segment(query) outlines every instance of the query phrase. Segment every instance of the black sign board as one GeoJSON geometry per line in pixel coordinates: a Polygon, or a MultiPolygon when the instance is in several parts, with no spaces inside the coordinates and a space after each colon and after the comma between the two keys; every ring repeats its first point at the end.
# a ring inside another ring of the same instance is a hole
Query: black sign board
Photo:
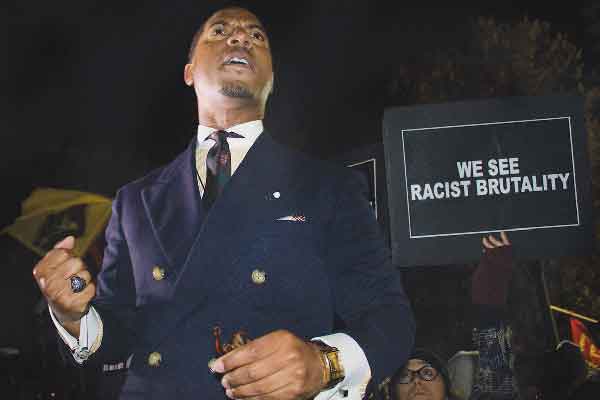
{"type": "Polygon", "coordinates": [[[367,196],[370,205],[374,212],[375,219],[378,219],[378,213],[377,178],[376,174],[377,168],[377,161],[375,157],[353,162],[346,165],[360,175],[366,183],[367,196]]]}
{"type": "Polygon", "coordinates": [[[481,237],[504,230],[508,232],[520,256],[534,258],[588,253],[591,248],[592,240],[589,167],[586,154],[582,99],[574,96],[515,98],[387,109],[384,120],[384,145],[388,186],[391,240],[394,263],[402,266],[451,264],[479,259],[481,252],[481,237]]]}
{"type": "Polygon", "coordinates": [[[364,188],[367,192],[366,195],[374,212],[374,216],[378,221],[387,243],[389,244],[389,223],[387,203],[386,175],[384,167],[385,161],[383,149],[383,145],[380,141],[379,143],[370,144],[355,148],[340,154],[335,155],[331,160],[351,169],[364,183],[364,188]]]}

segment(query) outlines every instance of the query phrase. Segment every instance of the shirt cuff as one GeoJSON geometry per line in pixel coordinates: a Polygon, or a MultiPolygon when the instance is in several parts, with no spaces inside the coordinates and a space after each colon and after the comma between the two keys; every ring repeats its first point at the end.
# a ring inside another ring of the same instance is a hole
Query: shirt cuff
{"type": "Polygon", "coordinates": [[[371,370],[367,359],[362,349],[358,343],[348,335],[343,333],[336,333],[334,334],[313,338],[339,350],[339,357],[345,373],[345,378],[336,386],[317,395],[314,400],[332,400],[337,399],[360,400],[364,397],[367,385],[371,377],[371,370]]]}
{"type": "Polygon", "coordinates": [[[92,306],[80,321],[80,334],[78,339],[73,336],[59,323],[49,306],[50,316],[61,338],[70,349],[75,360],[78,364],[82,364],[90,355],[97,351],[101,344],[103,333],[103,326],[101,318],[95,309],[92,306]]]}

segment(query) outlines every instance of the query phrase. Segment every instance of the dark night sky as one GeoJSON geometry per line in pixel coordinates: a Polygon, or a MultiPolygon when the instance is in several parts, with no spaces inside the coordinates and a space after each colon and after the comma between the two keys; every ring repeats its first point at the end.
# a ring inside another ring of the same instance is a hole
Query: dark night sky
{"type": "MultiPolygon", "coordinates": [[[[3,185],[0,216],[0,227],[9,224],[18,215],[20,203],[35,186],[46,186],[93,191],[112,196],[118,187],[173,158],[188,143],[195,131],[195,105],[192,91],[183,84],[182,73],[189,41],[208,2],[184,0],[129,2],[108,0],[101,2],[53,2],[29,1],[10,8],[7,60],[2,66],[8,92],[0,152],[3,185]]],[[[480,2],[468,6],[447,2],[441,7],[432,2],[374,1],[253,1],[252,7],[267,26],[274,51],[276,74],[276,89],[269,108],[267,125],[282,140],[326,156],[365,143],[377,141],[380,135],[380,119],[386,104],[386,87],[395,65],[425,49],[450,43],[471,16],[484,15],[506,18],[528,16],[549,21],[579,45],[585,42],[581,13],[583,2],[556,3],[548,2],[541,8],[527,2],[480,2]]]]}

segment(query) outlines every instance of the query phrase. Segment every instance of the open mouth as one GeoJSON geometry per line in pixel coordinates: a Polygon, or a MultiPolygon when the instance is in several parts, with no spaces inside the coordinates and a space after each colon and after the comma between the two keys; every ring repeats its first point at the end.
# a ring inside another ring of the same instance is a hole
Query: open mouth
{"type": "Polygon", "coordinates": [[[248,58],[242,55],[231,55],[225,58],[223,65],[229,66],[230,65],[247,68],[249,69],[253,69],[252,65],[248,58]]]}
{"type": "Polygon", "coordinates": [[[232,57],[224,64],[229,65],[249,65],[249,63],[246,58],[232,57]]]}

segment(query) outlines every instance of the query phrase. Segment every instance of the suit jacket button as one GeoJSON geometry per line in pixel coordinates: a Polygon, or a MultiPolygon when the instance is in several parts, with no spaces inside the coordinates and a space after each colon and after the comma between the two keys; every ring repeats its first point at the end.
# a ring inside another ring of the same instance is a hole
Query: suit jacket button
{"type": "Polygon", "coordinates": [[[166,273],[164,269],[158,266],[154,266],[152,273],[153,279],[156,281],[160,281],[164,279],[166,275],[166,273]]]}
{"type": "Polygon", "coordinates": [[[266,272],[262,270],[258,269],[256,269],[252,271],[251,278],[253,282],[254,283],[258,285],[264,284],[266,281],[266,272]]]}
{"type": "Polygon", "coordinates": [[[148,359],[148,365],[151,367],[155,367],[153,368],[159,367],[162,360],[162,355],[158,352],[153,352],[149,354],[148,359]]]}

